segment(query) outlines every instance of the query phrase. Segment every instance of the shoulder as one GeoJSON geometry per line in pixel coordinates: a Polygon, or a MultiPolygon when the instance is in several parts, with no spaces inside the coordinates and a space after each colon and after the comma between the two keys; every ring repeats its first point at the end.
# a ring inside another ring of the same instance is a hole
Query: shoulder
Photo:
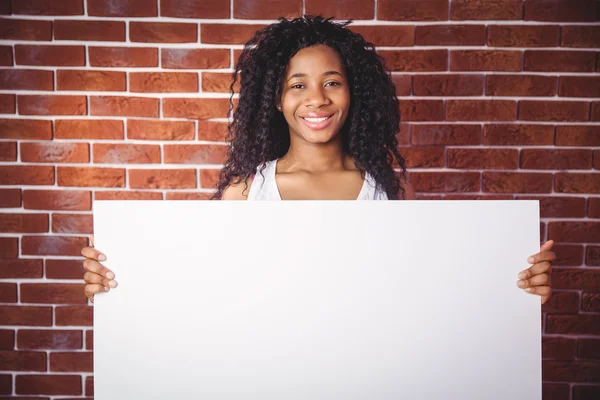
{"type": "Polygon", "coordinates": [[[222,200],[247,200],[253,180],[254,178],[250,177],[245,180],[241,179],[237,183],[232,183],[225,188],[222,195],[222,200]]]}
{"type": "MultiPolygon", "coordinates": [[[[401,179],[401,183],[405,191],[404,193],[403,200],[416,200],[416,194],[414,188],[411,183],[409,183],[406,179],[402,178],[401,179]]],[[[401,194],[398,196],[400,197],[403,195],[401,194]]]]}

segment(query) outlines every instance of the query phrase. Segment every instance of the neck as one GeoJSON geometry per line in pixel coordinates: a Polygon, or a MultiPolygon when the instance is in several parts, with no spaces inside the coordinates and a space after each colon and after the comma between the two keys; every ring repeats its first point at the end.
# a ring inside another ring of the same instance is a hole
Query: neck
{"type": "Polygon", "coordinates": [[[309,143],[305,141],[291,140],[288,152],[280,159],[281,163],[287,165],[289,170],[301,170],[312,173],[318,173],[345,169],[349,162],[349,158],[342,150],[341,138],[337,138],[328,143],[320,144],[309,143]]]}

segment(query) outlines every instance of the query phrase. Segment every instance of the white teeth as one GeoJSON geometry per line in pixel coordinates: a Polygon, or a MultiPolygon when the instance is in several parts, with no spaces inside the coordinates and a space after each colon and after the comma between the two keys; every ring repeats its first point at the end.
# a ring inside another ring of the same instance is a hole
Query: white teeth
{"type": "Polygon", "coordinates": [[[302,117],[307,121],[315,123],[322,122],[328,119],[329,117],[318,118],[314,118],[302,117]]]}

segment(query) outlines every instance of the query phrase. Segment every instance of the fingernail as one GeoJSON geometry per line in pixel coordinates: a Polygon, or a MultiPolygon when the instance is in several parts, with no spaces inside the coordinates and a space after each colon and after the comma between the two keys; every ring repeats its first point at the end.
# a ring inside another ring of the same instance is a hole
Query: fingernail
{"type": "Polygon", "coordinates": [[[521,280],[519,280],[518,282],[517,280],[517,285],[518,287],[522,287],[525,286],[525,281],[521,280]]]}
{"type": "Polygon", "coordinates": [[[532,289],[530,288],[527,288],[523,289],[523,290],[529,293],[533,292],[532,291],[532,289]]]}
{"type": "Polygon", "coordinates": [[[106,277],[109,279],[113,279],[115,277],[114,273],[109,271],[108,273],[107,271],[106,277]]]}
{"type": "Polygon", "coordinates": [[[116,287],[116,282],[113,280],[112,280],[108,282],[109,287],[113,288],[116,287]]]}
{"type": "Polygon", "coordinates": [[[532,256],[528,258],[527,261],[531,264],[535,263],[534,262],[534,258],[532,256]]]}
{"type": "Polygon", "coordinates": [[[110,289],[109,287],[104,287],[104,289],[107,293],[110,289]]]}
{"type": "Polygon", "coordinates": [[[524,272],[520,272],[518,275],[518,278],[523,279],[527,278],[526,277],[526,273],[523,271],[524,272]]]}
{"type": "Polygon", "coordinates": [[[102,254],[101,253],[98,257],[99,262],[100,261],[104,261],[106,260],[106,256],[102,254]]]}

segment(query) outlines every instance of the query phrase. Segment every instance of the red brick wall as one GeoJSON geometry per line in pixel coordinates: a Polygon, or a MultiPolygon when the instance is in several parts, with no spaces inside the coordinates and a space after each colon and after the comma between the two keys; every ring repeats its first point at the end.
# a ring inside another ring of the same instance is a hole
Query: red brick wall
{"type": "Polygon", "coordinates": [[[0,1],[0,123],[0,368],[0,395],[92,396],[92,310],[82,293],[81,249],[92,232],[92,199],[206,199],[214,188],[218,167],[223,161],[229,75],[240,46],[254,30],[279,16],[319,13],[358,20],[353,28],[378,45],[394,74],[404,123],[399,138],[420,198],[451,199],[541,199],[542,239],[555,238],[559,257],[553,277],[555,296],[544,309],[543,369],[544,399],[600,399],[600,98],[598,1],[591,0],[159,0],[12,0],[0,1]]]}

